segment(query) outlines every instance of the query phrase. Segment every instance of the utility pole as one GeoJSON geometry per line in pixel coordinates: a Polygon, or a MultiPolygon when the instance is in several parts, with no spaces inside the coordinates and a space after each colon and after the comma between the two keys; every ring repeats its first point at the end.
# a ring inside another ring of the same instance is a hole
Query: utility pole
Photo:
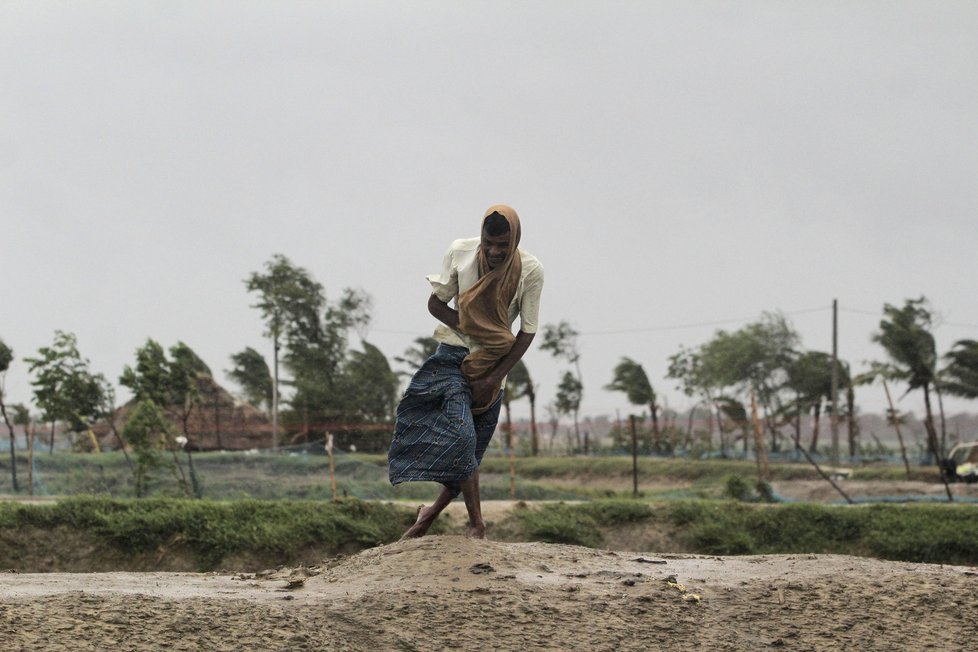
{"type": "Polygon", "coordinates": [[[273,430],[272,437],[273,451],[278,451],[279,435],[278,421],[279,411],[279,369],[278,356],[279,352],[278,333],[276,329],[273,335],[273,365],[274,369],[273,392],[273,430]]]}
{"type": "Polygon", "coordinates": [[[832,449],[831,454],[833,466],[838,467],[840,463],[839,438],[838,425],[838,304],[837,299],[833,299],[832,314],[832,355],[831,378],[831,405],[832,407],[831,420],[832,449]]]}

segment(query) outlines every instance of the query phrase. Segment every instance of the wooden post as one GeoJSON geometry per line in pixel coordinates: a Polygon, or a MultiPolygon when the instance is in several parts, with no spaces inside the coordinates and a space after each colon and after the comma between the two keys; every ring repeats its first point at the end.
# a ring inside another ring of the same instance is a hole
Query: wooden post
{"type": "Polygon", "coordinates": [[[516,477],[515,466],[514,439],[513,428],[509,401],[505,399],[505,422],[504,427],[506,434],[506,447],[508,451],[508,455],[510,476],[510,500],[516,500],[515,475],[516,477]]]}
{"type": "Polygon", "coordinates": [[[327,431],[325,446],[329,463],[329,473],[332,499],[334,502],[337,498],[337,489],[335,473],[335,468],[333,450],[333,434],[327,431]]]}
{"type": "Polygon", "coordinates": [[[832,313],[832,347],[831,370],[831,403],[832,407],[831,422],[832,445],[831,452],[833,466],[838,468],[840,461],[838,424],[838,313],[837,300],[833,298],[832,313]]]}
{"type": "Polygon", "coordinates": [[[638,484],[637,461],[637,436],[636,419],[635,415],[629,415],[632,444],[632,449],[633,467],[632,471],[633,477],[633,496],[638,497],[638,484]]]}

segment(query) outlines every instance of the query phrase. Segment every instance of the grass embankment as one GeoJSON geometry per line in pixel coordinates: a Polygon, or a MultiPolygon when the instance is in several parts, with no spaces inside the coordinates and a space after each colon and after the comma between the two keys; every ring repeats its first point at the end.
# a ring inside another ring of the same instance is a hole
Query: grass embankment
{"type": "MultiPolygon", "coordinates": [[[[969,505],[924,504],[912,505],[880,505],[851,507],[810,504],[769,505],[700,500],[653,503],[616,499],[572,505],[556,504],[527,508],[513,512],[514,537],[529,540],[615,548],[626,529],[628,542],[654,541],[665,544],[659,551],[725,555],[814,553],[855,555],[902,561],[978,565],[978,509],[969,505]]],[[[628,549],[656,549],[639,546],[628,549]]]]}
{"type": "Polygon", "coordinates": [[[341,552],[353,552],[396,540],[415,518],[410,510],[389,504],[348,500],[334,502],[245,500],[231,502],[173,499],[115,500],[100,498],[72,498],[48,505],[0,504],[0,569],[31,570],[207,570],[227,568],[256,570],[282,564],[313,563],[341,552]]]}
{"type": "MultiPolygon", "coordinates": [[[[20,571],[199,570],[219,569],[253,571],[285,564],[315,564],[339,552],[348,553],[396,540],[415,517],[412,508],[350,499],[333,503],[308,501],[252,501],[221,502],[174,499],[118,500],[68,499],[51,505],[0,504],[0,568],[20,571]]],[[[633,500],[601,500],[577,504],[560,503],[518,507],[490,527],[490,536],[500,540],[562,543],[626,550],[711,554],[836,553],[918,562],[978,565],[978,510],[966,505],[885,505],[850,507],[806,504],[768,505],[712,500],[694,500],[651,503],[633,500]]],[[[459,525],[439,520],[433,534],[459,525]]]]}

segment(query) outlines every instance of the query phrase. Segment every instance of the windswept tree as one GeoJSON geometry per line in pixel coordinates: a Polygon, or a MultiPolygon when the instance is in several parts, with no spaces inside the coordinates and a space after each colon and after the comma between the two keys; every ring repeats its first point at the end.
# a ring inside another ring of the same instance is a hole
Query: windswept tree
{"type": "Polygon", "coordinates": [[[162,465],[161,455],[172,438],[169,422],[162,408],[151,399],[145,399],[137,402],[123,429],[123,436],[133,448],[135,461],[132,471],[134,476],[135,494],[137,498],[147,495],[152,472],[162,465]]]}
{"type": "MultiPolygon", "coordinates": [[[[571,326],[569,322],[562,320],[556,325],[548,324],[544,327],[543,342],[540,346],[541,350],[548,351],[556,359],[565,361],[573,365],[576,373],[574,378],[576,382],[574,391],[567,395],[576,395],[577,407],[570,411],[574,420],[574,433],[577,446],[581,445],[578,414],[584,388],[580,365],[579,332],[571,326]]],[[[562,379],[560,385],[568,392],[570,386],[562,379]]]]}
{"type": "MultiPolygon", "coordinates": [[[[575,428],[575,441],[577,446],[581,446],[581,442],[579,436],[577,428],[578,418],[582,396],[582,387],[578,379],[569,371],[565,371],[558,385],[555,399],[555,403],[558,414],[569,414],[573,416],[575,428]]],[[[588,444],[585,440],[584,447],[584,453],[588,452],[588,444]]]]}
{"type": "Polygon", "coordinates": [[[413,375],[415,371],[421,367],[425,361],[433,355],[437,349],[439,342],[433,337],[426,336],[414,338],[412,346],[405,350],[403,356],[395,356],[394,360],[399,363],[406,365],[409,369],[398,373],[404,376],[409,376],[413,375]]]}
{"type": "Polygon", "coordinates": [[[659,408],[657,402],[657,396],[642,365],[629,357],[623,357],[613,370],[613,381],[604,388],[608,390],[624,392],[630,404],[649,407],[654,440],[653,445],[656,453],[664,452],[658,417],[659,408]]]}
{"type": "Polygon", "coordinates": [[[512,451],[514,447],[514,442],[511,411],[511,403],[525,396],[529,385],[532,392],[532,384],[525,364],[520,359],[506,377],[505,390],[503,394],[503,406],[505,414],[506,445],[508,449],[512,451]]]}
{"type": "Polygon", "coordinates": [[[386,357],[378,347],[366,341],[361,341],[362,351],[351,350],[343,366],[342,387],[345,408],[340,416],[346,420],[377,424],[390,422],[393,418],[396,405],[399,380],[397,374],[393,372],[386,357]]]}
{"type": "Polygon", "coordinates": [[[967,339],[956,342],[948,353],[944,357],[948,362],[941,375],[941,384],[945,391],[957,396],[972,399],[978,399],[978,341],[967,339]]]}
{"type": "Polygon", "coordinates": [[[35,376],[33,381],[35,404],[42,410],[42,418],[51,425],[51,436],[49,452],[53,452],[55,429],[58,422],[65,423],[69,431],[77,433],[87,431],[101,413],[101,406],[104,401],[103,393],[106,382],[104,377],[91,371],[89,361],[81,356],[78,350],[76,337],[72,334],[56,330],[53,346],[39,348],[38,357],[25,359],[31,373],[35,376]]]}
{"type": "Polygon", "coordinates": [[[307,437],[311,434],[310,421],[324,429],[328,424],[358,411],[348,392],[349,380],[343,376],[351,369],[358,368],[356,359],[353,367],[347,367],[349,331],[357,332],[363,340],[370,325],[371,297],[363,290],[346,288],[336,302],[328,303],[323,288],[306,270],[294,265],[284,256],[276,255],[266,265],[265,274],[254,273],[246,281],[247,291],[257,293],[259,300],[255,306],[261,310],[266,323],[266,335],[273,339],[273,445],[279,446],[279,360],[291,374],[292,395],[288,400],[292,410],[289,416],[293,423],[301,421],[301,428],[307,437]]]}
{"type": "Polygon", "coordinates": [[[707,411],[708,419],[707,435],[712,439],[714,417],[715,413],[719,426],[721,455],[728,455],[728,446],[717,403],[717,398],[723,390],[722,386],[717,385],[716,375],[707,366],[709,361],[703,359],[700,349],[690,349],[681,347],[679,352],[670,357],[666,376],[677,381],[677,388],[687,396],[694,398],[699,402],[695,405],[704,405],[707,411]]]}
{"type": "Polygon", "coordinates": [[[245,401],[251,405],[270,414],[273,407],[272,402],[274,390],[272,376],[268,365],[264,357],[257,351],[249,346],[240,352],[231,355],[232,369],[225,373],[241,388],[245,401]]]}
{"type": "Polygon", "coordinates": [[[826,402],[831,401],[832,379],[832,355],[817,351],[808,351],[798,356],[788,367],[787,387],[795,393],[795,400],[799,413],[812,413],[812,434],[809,447],[809,452],[816,452],[818,444],[822,409],[826,402]]]}
{"type": "Polygon", "coordinates": [[[755,394],[763,412],[764,423],[771,437],[771,448],[776,451],[778,443],[777,415],[783,413],[782,391],[785,387],[788,373],[800,341],[798,334],[783,315],[776,313],[764,313],[758,321],[748,324],[734,332],[718,331],[710,340],[691,352],[685,351],[671,359],[669,375],[680,380],[684,391],[695,391],[711,397],[734,394],[740,403],[749,405],[751,393],[755,394]]]}
{"type": "Polygon", "coordinates": [[[507,412],[507,423],[511,422],[509,402],[526,396],[529,403],[530,409],[531,443],[531,455],[536,456],[539,451],[539,437],[536,420],[536,389],[529,372],[523,360],[519,360],[509,373],[506,380],[506,390],[504,398],[504,402],[507,412]]]}
{"type": "Polygon", "coordinates": [[[158,342],[148,339],[145,345],[136,351],[136,367],[126,366],[119,382],[131,390],[137,402],[150,401],[180,423],[183,441],[171,440],[170,446],[176,468],[188,493],[191,487],[194,495],[200,498],[201,492],[193,462],[192,451],[195,446],[190,428],[190,421],[194,411],[199,409],[201,402],[200,382],[204,378],[211,378],[210,369],[189,346],[180,341],[169,349],[169,355],[158,342]],[[190,472],[190,485],[188,486],[176,453],[177,446],[182,447],[186,455],[190,472]]]}
{"type": "Polygon", "coordinates": [[[319,340],[321,330],[321,315],[326,303],[323,287],[304,269],[295,265],[283,254],[275,254],[265,265],[265,273],[252,273],[245,281],[247,291],[258,295],[258,302],[252,306],[259,309],[265,322],[265,336],[271,338],[273,347],[273,394],[272,407],[273,429],[273,446],[277,448],[279,440],[279,353],[283,340],[291,345],[319,340]]]}
{"type": "Polygon", "coordinates": [[[906,300],[901,309],[886,303],[883,309],[884,315],[879,324],[879,330],[872,335],[872,341],[880,344],[889,357],[889,362],[878,367],[887,379],[904,382],[908,387],[908,393],[918,389],[923,391],[925,411],[925,426],[930,451],[939,467],[943,453],[939,444],[934,423],[930,394],[936,380],[937,353],[935,340],[931,332],[932,318],[926,300],[922,297],[915,300],[906,300]]]}
{"type": "Polygon", "coordinates": [[[0,338],[0,412],[9,432],[10,444],[9,442],[12,488],[15,493],[19,492],[19,487],[17,477],[15,445],[15,438],[13,426],[8,416],[5,401],[5,377],[14,356],[12,349],[8,346],[0,338]]]}

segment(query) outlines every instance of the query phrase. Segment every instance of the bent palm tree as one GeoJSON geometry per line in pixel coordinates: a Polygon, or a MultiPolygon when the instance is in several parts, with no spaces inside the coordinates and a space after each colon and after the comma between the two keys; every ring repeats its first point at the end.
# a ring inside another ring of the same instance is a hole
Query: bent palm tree
{"type": "Polygon", "coordinates": [[[657,396],[642,365],[627,357],[623,357],[614,370],[613,381],[604,388],[611,391],[620,391],[626,394],[627,399],[634,405],[648,405],[650,410],[656,452],[662,452],[662,445],[661,434],[658,421],[658,413],[657,396]]]}

